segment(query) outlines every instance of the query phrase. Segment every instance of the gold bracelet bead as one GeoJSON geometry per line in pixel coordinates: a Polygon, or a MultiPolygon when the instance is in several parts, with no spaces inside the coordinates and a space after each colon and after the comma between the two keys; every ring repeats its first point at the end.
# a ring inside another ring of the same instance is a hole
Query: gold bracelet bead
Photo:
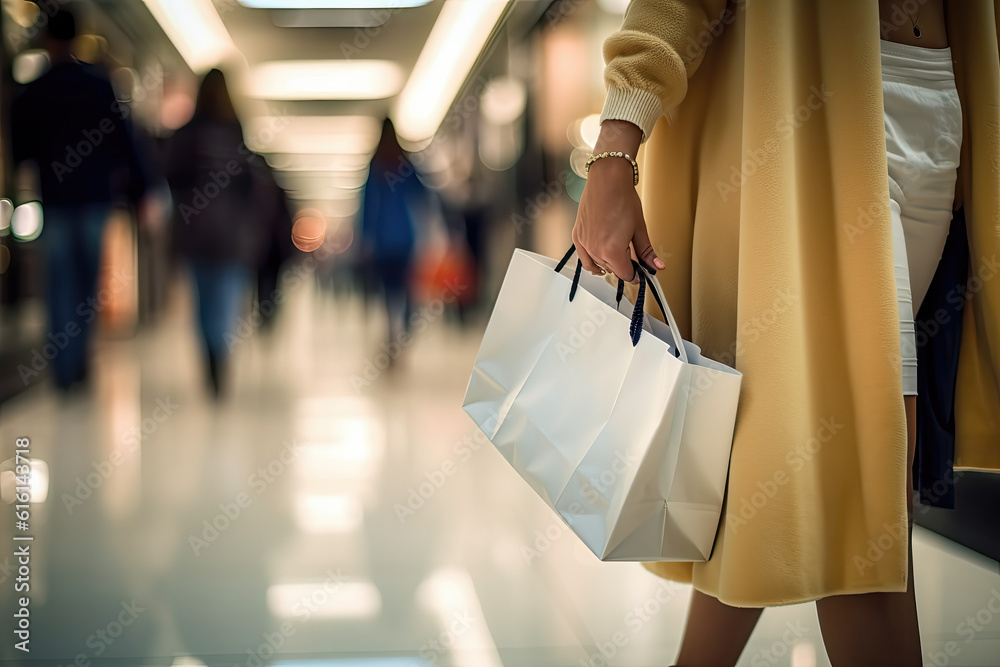
{"type": "Polygon", "coordinates": [[[613,157],[626,159],[633,166],[634,186],[637,186],[639,181],[639,171],[637,162],[628,154],[618,151],[607,151],[605,152],[591,155],[588,159],[585,165],[585,170],[588,174],[593,163],[601,159],[613,157]]]}

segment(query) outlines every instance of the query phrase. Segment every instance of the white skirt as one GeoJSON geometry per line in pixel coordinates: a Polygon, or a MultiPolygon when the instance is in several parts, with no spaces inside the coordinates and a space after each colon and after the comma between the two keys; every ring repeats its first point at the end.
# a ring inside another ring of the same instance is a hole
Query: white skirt
{"type": "Polygon", "coordinates": [[[951,222],[962,138],[962,111],[955,83],[950,49],[932,49],[899,44],[882,40],[881,54],[889,183],[889,201],[892,217],[895,257],[895,272],[899,310],[904,395],[917,395],[917,362],[914,317],[926,294],[941,257],[951,222]]]}

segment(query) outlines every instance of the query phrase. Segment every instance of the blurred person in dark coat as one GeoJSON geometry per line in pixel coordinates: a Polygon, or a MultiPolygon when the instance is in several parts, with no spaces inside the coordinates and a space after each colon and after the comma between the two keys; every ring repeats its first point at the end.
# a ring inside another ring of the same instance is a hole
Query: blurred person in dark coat
{"type": "Polygon", "coordinates": [[[293,242],[293,224],[287,195],[275,179],[273,170],[262,159],[259,163],[262,183],[260,193],[263,199],[261,211],[264,230],[265,246],[256,269],[257,309],[261,330],[270,331],[273,327],[279,306],[283,299],[279,293],[280,289],[279,284],[282,271],[289,262],[299,254],[293,242]]]}
{"type": "Polygon", "coordinates": [[[264,249],[265,237],[259,199],[262,181],[259,171],[263,159],[246,148],[242,130],[222,71],[212,69],[202,81],[193,118],[172,137],[167,152],[166,174],[175,204],[174,241],[176,253],[189,265],[197,300],[197,320],[205,354],[207,376],[214,396],[219,397],[223,388],[223,375],[229,352],[238,340],[235,330],[253,275],[264,249]]]}
{"type": "Polygon", "coordinates": [[[110,83],[101,70],[73,59],[72,46],[77,30],[74,14],[61,9],[48,18],[43,42],[51,62],[50,70],[26,86],[13,103],[11,113],[12,158],[15,164],[31,161],[37,163],[44,216],[41,241],[45,248],[49,339],[60,351],[51,359],[56,386],[65,391],[88,375],[87,345],[100,310],[95,304],[104,230],[114,202],[124,195],[135,205],[147,188],[126,120],[128,111],[119,105],[110,83]]]}
{"type": "MultiPolygon", "coordinates": [[[[416,226],[413,212],[426,196],[426,190],[417,177],[415,170],[398,143],[392,121],[385,119],[382,134],[370,167],[364,191],[362,214],[362,245],[361,256],[370,276],[380,284],[383,293],[388,320],[388,343],[404,345],[403,339],[409,332],[408,324],[410,308],[409,279],[416,243],[416,226]]],[[[390,355],[390,360],[395,361],[394,355],[390,355]]]]}

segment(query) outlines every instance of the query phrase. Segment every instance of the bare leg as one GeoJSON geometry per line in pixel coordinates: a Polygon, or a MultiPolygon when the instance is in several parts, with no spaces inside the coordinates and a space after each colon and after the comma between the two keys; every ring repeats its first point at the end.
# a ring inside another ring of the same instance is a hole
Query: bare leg
{"type": "Polygon", "coordinates": [[[677,667],[730,667],[736,664],[762,612],[761,608],[743,608],[731,607],[720,602],[715,598],[695,590],[691,600],[677,667]]]}
{"type": "MultiPolygon", "coordinates": [[[[913,578],[912,543],[912,503],[908,508],[910,532],[910,549],[907,588],[906,593],[877,593],[836,596],[817,601],[817,610],[827,652],[834,667],[857,667],[895,665],[902,667],[919,667],[922,661],[913,578]]],[[[908,442],[907,492],[912,499],[912,465],[915,449],[916,397],[908,396],[904,398],[907,420],[908,442]]]]}

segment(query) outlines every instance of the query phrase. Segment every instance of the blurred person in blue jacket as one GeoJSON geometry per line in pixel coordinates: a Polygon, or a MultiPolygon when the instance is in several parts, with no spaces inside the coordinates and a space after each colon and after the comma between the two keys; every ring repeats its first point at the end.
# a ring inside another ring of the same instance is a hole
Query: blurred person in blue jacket
{"type": "Polygon", "coordinates": [[[243,132],[222,71],[212,70],[202,80],[192,120],[174,134],[167,149],[166,172],[175,206],[174,227],[174,247],[177,255],[189,266],[197,301],[197,321],[205,355],[207,377],[213,396],[217,398],[222,395],[224,372],[230,351],[248,332],[236,330],[242,307],[246,301],[254,272],[266,250],[266,218],[275,199],[262,172],[263,158],[249,150],[244,143],[243,132]]]}
{"type": "MultiPolygon", "coordinates": [[[[361,256],[370,276],[381,285],[388,321],[388,341],[390,348],[401,350],[409,333],[410,299],[409,284],[416,244],[416,224],[414,211],[426,200],[427,192],[398,142],[392,122],[386,118],[378,146],[371,162],[364,192],[362,214],[362,249],[361,256]]],[[[389,354],[390,364],[396,360],[397,354],[389,354]]]]}
{"type": "Polygon", "coordinates": [[[60,350],[51,360],[56,387],[65,391],[88,376],[87,346],[100,308],[95,305],[104,231],[114,202],[124,197],[136,205],[146,189],[146,179],[131,138],[127,108],[119,104],[110,82],[99,69],[75,60],[71,49],[78,30],[74,14],[62,8],[47,19],[43,43],[52,64],[46,73],[26,86],[13,103],[11,113],[12,156],[15,165],[29,161],[37,163],[44,216],[41,240],[45,250],[49,338],[60,350]]]}

